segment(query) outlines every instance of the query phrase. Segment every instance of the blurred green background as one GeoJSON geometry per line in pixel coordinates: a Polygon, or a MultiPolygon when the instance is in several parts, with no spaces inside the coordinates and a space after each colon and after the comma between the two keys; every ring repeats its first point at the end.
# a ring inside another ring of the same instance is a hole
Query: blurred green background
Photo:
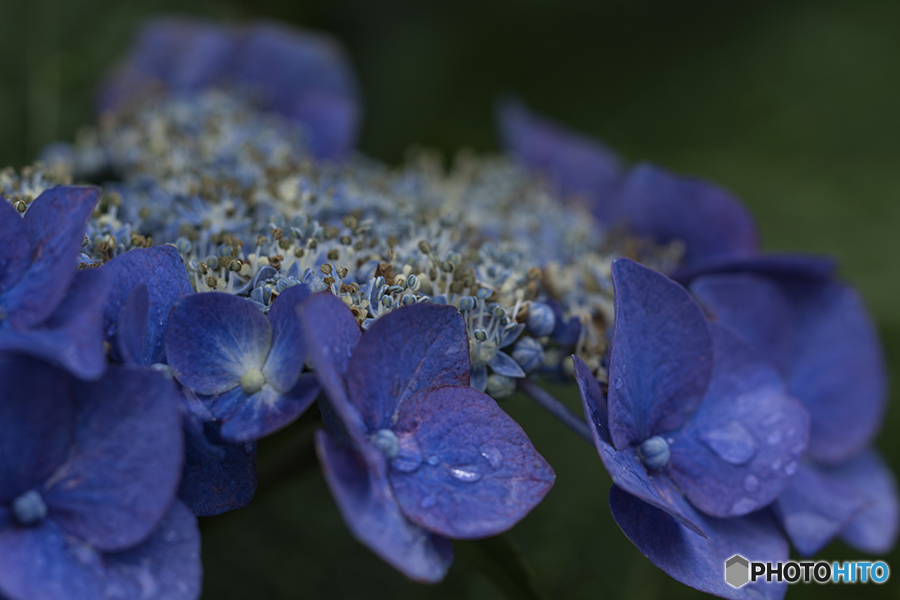
{"type": "MultiPolygon", "coordinates": [[[[757,216],[766,248],[828,252],[841,257],[843,277],[860,287],[878,322],[892,375],[900,373],[900,73],[900,2],[859,0],[853,2],[664,0],[444,0],[229,0],[1,0],[0,5],[0,164],[23,165],[51,139],[72,139],[78,127],[90,121],[92,95],[99,78],[123,52],[142,17],[163,12],[178,12],[230,20],[273,17],[332,33],[345,44],[356,66],[367,107],[360,149],[380,159],[397,163],[411,142],[436,147],[449,155],[461,147],[497,150],[492,103],[503,94],[518,94],[534,109],[607,142],[629,160],[652,160],[675,170],[707,177],[736,192],[757,216]]],[[[487,542],[457,544],[457,560],[445,583],[431,588],[409,583],[355,542],[346,531],[308,450],[314,415],[261,445],[261,492],[248,509],[203,521],[206,599],[367,598],[704,598],[656,570],[627,542],[612,521],[605,501],[610,482],[593,450],[519,397],[503,404],[520,421],[558,473],[558,483],[542,505],[508,535],[487,542]]],[[[793,586],[787,597],[899,597],[900,575],[881,586],[793,586]]],[[[897,381],[879,444],[896,471],[900,471],[900,407],[897,381]]],[[[862,555],[835,543],[819,554],[825,560],[854,559],[862,555]]],[[[576,407],[572,388],[559,393],[576,407]]],[[[886,560],[900,570],[900,551],[886,560]]]]}

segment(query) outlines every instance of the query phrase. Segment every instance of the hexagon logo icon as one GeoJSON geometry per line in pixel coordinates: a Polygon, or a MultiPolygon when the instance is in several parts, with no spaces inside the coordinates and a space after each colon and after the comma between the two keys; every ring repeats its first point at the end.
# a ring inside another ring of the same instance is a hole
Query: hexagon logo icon
{"type": "Polygon", "coordinates": [[[750,578],[750,564],[748,559],[736,554],[725,561],[725,574],[724,576],[726,583],[735,588],[740,588],[749,582],[750,578]]]}

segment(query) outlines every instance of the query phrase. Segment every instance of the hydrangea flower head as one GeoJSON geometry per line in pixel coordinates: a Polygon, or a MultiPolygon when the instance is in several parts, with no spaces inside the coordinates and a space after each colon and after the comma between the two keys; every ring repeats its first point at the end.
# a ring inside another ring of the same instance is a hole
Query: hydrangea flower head
{"type": "Polygon", "coordinates": [[[886,402],[886,377],[884,361],[875,331],[857,291],[828,277],[830,261],[801,263],[774,259],[767,269],[723,271],[699,277],[690,286],[704,306],[775,363],[788,383],[790,393],[803,402],[811,417],[809,448],[793,483],[780,497],[775,507],[794,546],[803,554],[814,554],[838,534],[849,544],[864,551],[878,553],[891,549],[900,530],[900,503],[895,479],[881,456],[870,446],[881,425],[886,402]]]}
{"type": "Polygon", "coordinates": [[[179,381],[192,391],[207,398],[212,413],[223,422],[221,436],[234,441],[251,441],[267,435],[289,424],[307,409],[318,395],[319,388],[312,376],[301,374],[307,355],[295,308],[310,292],[305,286],[298,285],[285,289],[264,316],[253,302],[230,294],[214,292],[186,296],[175,306],[170,314],[166,338],[168,361],[179,381]]]}
{"type": "Polygon", "coordinates": [[[343,515],[354,534],[380,556],[412,579],[431,582],[442,579],[453,557],[447,538],[469,539],[495,535],[513,526],[541,500],[555,481],[552,469],[537,452],[520,427],[488,396],[469,386],[469,352],[464,320],[454,307],[421,304],[402,308],[376,321],[363,336],[343,302],[326,293],[312,297],[300,309],[315,369],[330,399],[329,406],[341,427],[317,434],[317,448],[325,475],[343,515]]]}
{"type": "Polygon", "coordinates": [[[175,497],[181,470],[182,440],[180,416],[167,378],[150,370],[112,367],[100,381],[89,383],[75,381],[60,371],[25,357],[0,358],[0,535],[0,592],[8,599],[84,600],[117,597],[137,597],[162,600],[192,600],[200,595],[199,533],[193,515],[175,497]]]}
{"type": "Polygon", "coordinates": [[[82,377],[93,379],[103,374],[106,362],[102,344],[102,309],[108,283],[104,274],[76,272],[77,258],[83,241],[85,225],[99,197],[99,190],[87,187],[56,186],[45,191],[29,203],[18,200],[15,207],[4,199],[0,201],[0,350],[18,351],[53,362],[82,377]]]}

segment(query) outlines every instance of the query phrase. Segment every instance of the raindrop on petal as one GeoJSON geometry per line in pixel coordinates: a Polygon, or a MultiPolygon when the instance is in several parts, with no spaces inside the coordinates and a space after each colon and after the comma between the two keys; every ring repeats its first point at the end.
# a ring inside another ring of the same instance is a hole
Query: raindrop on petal
{"type": "Polygon", "coordinates": [[[754,492],[758,490],[759,486],[759,481],[755,476],[751,474],[746,476],[744,480],[744,489],[749,492],[754,492]]]}
{"type": "Polygon", "coordinates": [[[616,390],[621,389],[623,382],[621,378],[617,377],[614,382],[614,386],[616,390]]]}
{"type": "Polygon", "coordinates": [[[735,421],[731,421],[725,426],[702,433],[699,439],[722,459],[731,464],[740,465],[749,462],[756,453],[757,445],[751,433],[741,424],[735,421]]]}
{"type": "Polygon", "coordinates": [[[458,467],[451,467],[450,472],[451,476],[463,482],[472,483],[479,481],[482,476],[475,468],[469,465],[466,465],[458,467]]]}
{"type": "Polygon", "coordinates": [[[734,503],[731,508],[731,513],[736,516],[739,516],[747,513],[751,511],[756,507],[757,503],[753,500],[749,498],[741,498],[734,503]]]}
{"type": "Polygon", "coordinates": [[[501,452],[497,448],[490,446],[484,446],[480,448],[481,454],[489,463],[492,469],[497,470],[503,465],[503,457],[501,452]]]}

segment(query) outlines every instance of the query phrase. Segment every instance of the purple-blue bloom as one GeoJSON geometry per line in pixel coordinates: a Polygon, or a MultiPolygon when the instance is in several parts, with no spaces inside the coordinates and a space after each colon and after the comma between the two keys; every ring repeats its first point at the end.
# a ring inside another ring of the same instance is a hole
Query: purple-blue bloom
{"type": "Polygon", "coordinates": [[[837,535],[858,549],[874,553],[887,552],[895,543],[900,523],[897,486],[893,475],[871,444],[881,424],[886,402],[886,377],[884,361],[875,329],[856,290],[828,278],[823,264],[810,263],[805,270],[793,263],[774,260],[770,268],[741,273],[739,269],[700,277],[691,284],[691,290],[716,317],[739,333],[744,339],[773,360],[788,383],[790,393],[804,403],[811,417],[809,448],[794,481],[779,498],[775,507],[793,544],[804,555],[814,554],[837,535]]]}
{"type": "Polygon", "coordinates": [[[490,397],[468,385],[470,372],[468,339],[464,319],[454,307],[423,304],[402,307],[380,318],[363,335],[346,305],[330,294],[318,294],[303,304],[300,313],[316,372],[331,401],[321,405],[330,431],[317,433],[317,449],[327,481],[345,519],[354,535],[390,564],[413,579],[432,583],[442,579],[453,557],[448,538],[471,539],[494,535],[510,528],[538,504],[553,484],[555,475],[521,429],[490,397]]]}
{"type": "Polygon", "coordinates": [[[189,295],[177,303],[170,314],[165,343],[168,361],[180,383],[193,392],[205,398],[212,414],[222,422],[221,437],[234,441],[251,441],[270,434],[294,421],[312,404],[319,392],[314,376],[302,373],[307,353],[295,308],[309,293],[307,286],[295,285],[281,292],[266,316],[250,300],[226,293],[216,292],[189,295]]]}
{"type": "Polygon", "coordinates": [[[99,196],[97,188],[58,186],[44,192],[32,202],[23,216],[5,199],[0,200],[0,351],[17,351],[52,362],[85,379],[98,379],[107,367],[103,346],[102,319],[103,299],[107,292],[108,281],[104,274],[75,271],[86,224],[99,196]]]}
{"type": "Polygon", "coordinates": [[[131,367],[111,367],[99,382],[78,382],[55,368],[25,357],[7,356],[0,360],[0,498],[0,594],[12,600],[91,600],[108,597],[189,600],[199,597],[201,573],[198,530],[194,516],[175,497],[182,466],[181,418],[171,390],[172,383],[164,376],[150,370],[131,367]]]}
{"type": "Polygon", "coordinates": [[[631,233],[663,243],[680,240],[686,246],[682,268],[690,268],[727,258],[731,259],[754,255],[758,250],[758,236],[753,218],[736,197],[712,184],[695,178],[676,176],[655,165],[641,163],[623,171],[615,154],[601,144],[533,114],[516,102],[502,105],[499,116],[501,134],[506,148],[523,166],[546,175],[563,195],[580,196],[589,206],[600,223],[607,227],[625,225],[631,233]]]}
{"type": "Polygon", "coordinates": [[[230,86],[254,95],[264,107],[304,126],[309,137],[308,146],[317,158],[337,160],[344,158],[354,147],[361,110],[354,76],[341,47],[328,37],[310,32],[294,30],[274,23],[261,23],[232,27],[199,21],[176,18],[164,18],[149,22],[140,33],[130,54],[106,83],[100,95],[99,106],[101,111],[114,110],[157,89],[177,94],[196,92],[216,86],[230,86]]]}

